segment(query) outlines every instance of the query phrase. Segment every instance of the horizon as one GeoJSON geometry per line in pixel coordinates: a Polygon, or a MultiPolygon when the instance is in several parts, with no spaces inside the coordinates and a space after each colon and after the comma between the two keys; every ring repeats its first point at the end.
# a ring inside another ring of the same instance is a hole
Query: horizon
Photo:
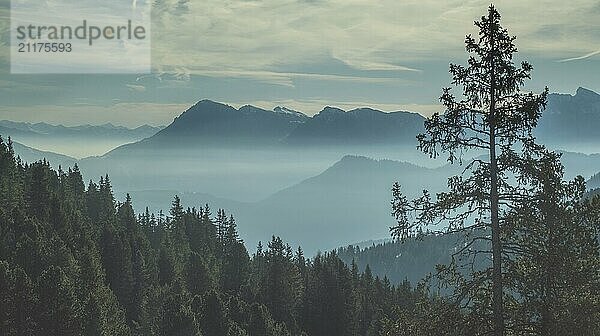
{"type": "MultiPolygon", "coordinates": [[[[4,114],[0,114],[0,122],[4,121],[20,123],[39,124],[46,124],[52,126],[76,127],[79,126],[105,126],[124,127],[130,129],[146,126],[157,128],[166,128],[178,117],[195,105],[203,101],[208,101],[233,107],[236,111],[245,106],[250,106],[262,109],[270,112],[274,112],[276,108],[284,108],[302,113],[309,117],[312,117],[320,113],[327,108],[333,108],[342,110],[345,112],[350,112],[354,110],[369,109],[385,113],[409,113],[418,114],[426,118],[437,112],[442,112],[438,110],[433,110],[429,113],[421,112],[400,107],[395,109],[390,105],[381,104],[367,105],[356,105],[345,103],[337,104],[329,103],[316,110],[312,109],[308,111],[299,109],[284,105],[272,105],[272,103],[260,102],[253,104],[241,102],[237,103],[233,103],[206,98],[203,98],[189,104],[178,104],[183,109],[175,111],[169,111],[168,114],[173,116],[162,123],[143,122],[139,123],[129,123],[125,122],[120,124],[110,120],[106,121],[99,120],[95,122],[79,123],[76,121],[53,122],[51,118],[45,119],[35,115],[30,116],[26,115],[21,115],[15,118],[15,114],[12,114],[12,119],[5,118],[4,114]]],[[[597,90],[582,86],[578,86],[575,90],[567,92],[556,92],[550,91],[550,94],[566,95],[575,96],[578,89],[584,89],[595,93],[600,94],[597,90]]]]}
{"type": "MultiPolygon", "coordinates": [[[[42,121],[68,125],[111,123],[131,127],[145,124],[166,125],[176,116],[203,97],[237,106],[248,104],[267,109],[280,105],[312,116],[328,104],[346,110],[365,106],[384,111],[412,111],[426,116],[440,109],[439,97],[443,87],[450,86],[448,63],[464,64],[467,58],[463,43],[465,35],[476,31],[472,24],[487,8],[489,1],[447,4],[431,1],[412,3],[386,1],[376,6],[363,1],[273,1],[217,3],[210,1],[187,1],[175,6],[168,0],[155,2],[153,10],[158,14],[153,19],[152,52],[152,72],[147,75],[126,74],[64,75],[10,75],[8,47],[0,48],[1,99],[0,118],[18,121],[42,121]],[[175,21],[181,23],[176,27],[169,23],[175,21]]],[[[534,66],[532,81],[524,88],[538,93],[547,85],[551,92],[572,93],[579,86],[600,91],[600,78],[596,75],[600,70],[600,26],[596,19],[600,6],[595,1],[583,0],[575,4],[550,0],[535,8],[517,1],[503,1],[497,6],[503,17],[502,21],[517,38],[516,44],[519,50],[516,61],[527,60],[534,66]]],[[[8,25],[4,22],[0,27],[1,45],[8,46],[8,25]]],[[[9,17],[9,1],[0,1],[0,16],[9,17]]]]}

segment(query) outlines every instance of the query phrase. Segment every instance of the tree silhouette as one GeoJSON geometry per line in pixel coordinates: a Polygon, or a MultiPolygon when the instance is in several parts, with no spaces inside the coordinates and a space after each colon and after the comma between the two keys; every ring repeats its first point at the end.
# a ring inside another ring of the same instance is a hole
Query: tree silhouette
{"type": "Polygon", "coordinates": [[[466,300],[464,290],[480,290],[478,294],[487,293],[491,288],[492,298],[473,295],[467,299],[476,297],[485,308],[491,308],[493,333],[498,336],[505,335],[503,267],[504,239],[502,228],[506,209],[526,198],[529,191],[528,182],[523,175],[530,162],[519,159],[525,154],[533,157],[542,155],[544,148],[536,144],[532,132],[546,104],[547,89],[539,95],[522,92],[521,88],[529,77],[533,66],[524,61],[516,67],[512,58],[517,51],[513,37],[500,24],[500,15],[492,4],[486,15],[474,24],[480,29],[478,38],[468,35],[465,40],[466,51],[471,54],[466,66],[451,64],[452,84],[462,88],[462,95],[458,97],[453,94],[451,88],[444,88],[440,101],[446,106],[443,114],[435,114],[425,121],[425,133],[418,136],[418,148],[434,158],[444,153],[450,163],[466,164],[463,173],[448,180],[449,191],[438,193],[435,202],[427,190],[418,198],[409,202],[402,194],[397,183],[393,188],[392,212],[399,224],[391,229],[394,236],[401,239],[421,233],[425,226],[444,224],[449,232],[467,232],[471,238],[459,252],[472,255],[472,267],[479,255],[491,254],[492,264],[491,269],[472,273],[478,277],[465,284],[461,272],[454,272],[453,278],[463,284],[456,298],[473,308],[473,301],[466,300]],[[467,161],[464,154],[470,151],[483,155],[467,161]],[[477,244],[490,247],[484,251],[473,252],[477,244]]]}

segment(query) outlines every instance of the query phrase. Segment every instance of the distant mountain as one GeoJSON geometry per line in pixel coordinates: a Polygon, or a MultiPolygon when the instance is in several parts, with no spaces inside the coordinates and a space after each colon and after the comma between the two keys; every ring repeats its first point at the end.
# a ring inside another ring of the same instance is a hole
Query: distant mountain
{"type": "MultiPolygon", "coordinates": [[[[326,107],[319,113],[311,117],[297,111],[278,106],[271,111],[248,105],[237,109],[229,105],[203,99],[191,107],[174,120],[170,125],[151,137],[138,143],[125,146],[114,151],[128,156],[130,150],[137,148],[202,148],[219,146],[244,148],[260,146],[268,146],[312,148],[316,146],[342,147],[346,148],[367,147],[375,148],[404,146],[414,148],[417,143],[415,137],[424,130],[424,117],[416,113],[406,112],[384,112],[368,108],[362,108],[346,111],[333,107],[326,107]]],[[[553,93],[549,95],[547,108],[543,114],[535,133],[542,142],[549,144],[553,147],[572,151],[593,152],[595,144],[600,142],[600,95],[588,89],[578,88],[575,95],[553,93]]]]}
{"type": "MultiPolygon", "coordinates": [[[[235,214],[242,224],[239,230],[247,243],[253,246],[267,234],[279,235],[294,244],[302,245],[308,254],[359,241],[380,239],[389,237],[389,227],[395,223],[390,215],[391,185],[397,181],[402,185],[403,192],[410,198],[417,196],[424,188],[434,192],[446,189],[446,178],[460,172],[464,166],[446,165],[439,168],[426,168],[411,163],[389,160],[377,160],[361,156],[347,155],[321,172],[283,189],[259,201],[238,202],[239,196],[248,193],[257,195],[264,194],[264,185],[280,178],[279,173],[298,178],[287,170],[290,166],[274,157],[265,159],[262,165],[249,167],[238,163],[240,171],[224,170],[222,163],[201,160],[196,165],[187,159],[176,163],[168,159],[143,161],[147,168],[139,167],[146,177],[136,187],[145,183],[148,189],[158,183],[163,188],[170,186],[174,190],[166,192],[156,191],[132,192],[140,205],[149,205],[154,209],[167,209],[174,194],[179,194],[186,205],[197,206],[206,202],[226,209],[235,214]],[[181,166],[185,167],[181,176],[176,173],[181,166]],[[204,177],[205,171],[212,174],[204,177]],[[188,192],[195,189],[197,193],[188,192]]],[[[566,177],[570,179],[579,174],[591,176],[590,171],[600,166],[600,155],[589,155],[578,153],[563,152],[563,161],[566,167],[566,177]]],[[[127,191],[127,184],[137,178],[133,173],[123,178],[111,173],[111,178],[122,191],[127,191]]],[[[292,165],[302,167],[301,158],[292,165]]]]}
{"type": "Polygon", "coordinates": [[[45,123],[34,123],[16,122],[5,120],[0,121],[0,122],[0,129],[7,132],[13,132],[16,134],[25,134],[43,136],[72,136],[77,137],[83,135],[90,137],[107,136],[128,137],[135,139],[139,139],[151,136],[163,128],[146,125],[131,129],[123,126],[116,126],[110,123],[99,125],[85,125],[75,126],[53,125],[45,123]]]}
{"type": "Polygon", "coordinates": [[[93,155],[100,155],[120,145],[137,141],[152,136],[162,128],[145,125],[132,129],[121,126],[116,126],[112,124],[71,126],[55,125],[44,123],[28,123],[3,120],[0,124],[0,135],[11,138],[25,145],[42,150],[50,151],[80,158],[93,155]]]}
{"type": "Polygon", "coordinates": [[[21,144],[13,141],[13,148],[16,155],[20,157],[24,161],[30,163],[42,160],[48,161],[53,168],[57,169],[59,166],[65,169],[68,167],[72,167],[77,161],[76,159],[68,156],[46,151],[41,151],[21,144]]]}
{"type": "Polygon", "coordinates": [[[274,112],[279,113],[296,116],[301,118],[304,119],[307,117],[304,113],[290,109],[289,109],[285,107],[278,106],[273,109],[274,112]]]}
{"type": "Polygon", "coordinates": [[[423,130],[424,117],[416,113],[404,112],[396,112],[386,113],[368,108],[355,109],[347,112],[334,107],[327,107],[295,129],[286,139],[285,143],[296,145],[310,144],[327,145],[357,145],[361,146],[376,145],[393,145],[406,144],[412,146],[416,146],[415,136],[423,130]]]}
{"type": "MultiPolygon", "coordinates": [[[[600,95],[591,90],[580,87],[577,90],[575,95],[554,93],[548,96],[548,104],[546,108],[535,132],[541,141],[550,144],[562,144],[585,145],[591,143],[600,143],[600,95]]],[[[571,151],[577,148],[570,148],[571,151]]]]}
{"type": "Polygon", "coordinates": [[[416,145],[416,135],[423,130],[423,117],[416,113],[402,112],[387,113],[367,108],[356,109],[348,112],[332,107],[327,107],[317,115],[309,117],[300,112],[279,106],[270,111],[248,105],[238,108],[208,100],[202,100],[184,112],[167,127],[152,137],[138,143],[124,146],[115,150],[109,156],[129,155],[130,150],[140,149],[183,148],[232,147],[246,148],[260,146],[275,146],[283,149],[291,147],[298,148],[312,148],[316,145],[334,147],[372,147],[376,145],[399,147],[404,145],[413,149],[416,145]]]}
{"type": "MultiPolygon", "coordinates": [[[[387,160],[376,160],[359,156],[345,156],[331,167],[316,175],[277,192],[257,202],[241,202],[206,193],[208,189],[218,191],[223,189],[237,186],[239,192],[258,190],[260,186],[245,186],[237,174],[225,174],[219,178],[213,178],[216,187],[205,188],[200,192],[182,192],[180,186],[173,189],[135,191],[137,189],[127,189],[127,184],[115,179],[115,175],[111,174],[112,183],[119,188],[119,194],[130,193],[134,198],[137,211],[143,211],[145,206],[149,206],[152,210],[162,209],[167,211],[175,193],[180,196],[185,206],[198,206],[208,203],[216,207],[221,207],[234,214],[240,223],[239,229],[242,237],[249,246],[256,246],[257,242],[273,234],[281,236],[294,245],[301,245],[308,255],[360,241],[389,238],[389,227],[395,223],[390,214],[391,188],[392,184],[397,181],[401,183],[404,192],[410,197],[414,197],[425,188],[435,191],[442,189],[446,182],[446,177],[456,172],[459,168],[447,166],[435,169],[424,168],[410,163],[387,160]]],[[[184,177],[183,181],[194,186],[199,178],[184,177]]],[[[146,182],[170,180],[168,177],[152,178],[146,182]]],[[[259,177],[249,179],[251,184],[264,179],[259,177]]],[[[150,167],[154,167],[156,163],[146,163],[150,167]]]]}
{"type": "Polygon", "coordinates": [[[574,152],[558,151],[561,155],[561,162],[565,168],[565,179],[572,179],[578,175],[582,175],[585,179],[589,178],[600,170],[600,153],[592,154],[586,154],[574,152]]]}
{"type": "Polygon", "coordinates": [[[412,197],[425,188],[440,190],[444,184],[452,168],[446,167],[435,169],[424,168],[410,163],[385,160],[378,160],[357,156],[347,156],[322,173],[281,191],[256,204],[251,208],[238,214],[239,220],[246,225],[240,228],[250,243],[262,239],[265,233],[270,232],[302,246],[309,253],[367,239],[376,239],[389,237],[389,228],[394,222],[390,214],[391,186],[396,181],[400,182],[405,193],[412,197]]]}
{"type": "Polygon", "coordinates": [[[597,173],[588,180],[586,184],[588,189],[599,189],[600,187],[600,172],[598,173],[597,173]]]}
{"type": "Polygon", "coordinates": [[[301,113],[279,107],[273,111],[269,111],[253,106],[247,105],[237,109],[228,105],[207,100],[202,100],[191,107],[179,116],[167,127],[159,132],[153,137],[145,141],[145,145],[151,144],[160,146],[175,144],[182,146],[192,145],[197,146],[211,145],[216,146],[268,144],[276,145],[295,128],[309,118],[301,113]]]}
{"type": "Polygon", "coordinates": [[[350,122],[337,125],[329,121],[325,112],[311,118],[297,111],[278,106],[271,111],[247,105],[237,109],[232,106],[203,99],[177,117],[170,125],[153,136],[138,142],[123,145],[100,157],[86,158],[81,164],[93,177],[107,171],[113,178],[113,182],[128,190],[154,190],[175,189],[185,192],[197,191],[229,199],[252,202],[262,199],[275,192],[321,172],[346,154],[367,155],[371,157],[410,160],[414,158],[427,159],[422,153],[417,153],[415,136],[422,122],[422,117],[408,113],[387,113],[366,109],[356,110],[346,113],[350,122]],[[288,140],[295,131],[308,125],[312,128],[324,124],[325,130],[339,129],[320,145],[306,133],[297,137],[298,143],[292,144],[288,140]],[[373,145],[385,139],[389,134],[393,140],[381,143],[382,147],[373,145]]]}

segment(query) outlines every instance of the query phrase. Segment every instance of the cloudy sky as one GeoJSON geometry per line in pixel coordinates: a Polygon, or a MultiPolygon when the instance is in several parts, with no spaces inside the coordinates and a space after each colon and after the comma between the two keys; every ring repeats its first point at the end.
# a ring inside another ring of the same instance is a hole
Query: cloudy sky
{"type": "MultiPolygon", "coordinates": [[[[109,122],[131,126],[143,124],[167,124],[188,106],[201,99],[210,99],[235,105],[252,104],[267,108],[282,105],[314,115],[326,105],[348,108],[369,106],[387,111],[409,110],[427,114],[437,110],[440,90],[449,83],[448,62],[463,63],[466,59],[463,43],[465,33],[474,33],[473,21],[485,13],[490,1],[387,0],[154,0],[152,11],[152,75],[10,75],[9,50],[9,0],[0,0],[0,119],[72,124],[109,122]]],[[[600,92],[600,3],[596,0],[562,0],[528,1],[513,0],[495,2],[503,17],[503,23],[518,39],[519,59],[528,59],[534,66],[533,79],[527,89],[540,90],[546,85],[554,92],[573,93],[580,85],[600,92]]],[[[133,7],[143,0],[129,0],[133,7]]]]}

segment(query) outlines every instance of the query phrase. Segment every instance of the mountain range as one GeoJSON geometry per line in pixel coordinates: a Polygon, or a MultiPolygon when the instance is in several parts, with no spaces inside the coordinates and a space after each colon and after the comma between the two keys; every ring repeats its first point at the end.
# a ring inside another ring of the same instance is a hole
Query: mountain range
{"type": "Polygon", "coordinates": [[[407,112],[393,112],[387,113],[367,108],[355,109],[347,112],[334,107],[326,107],[316,115],[310,117],[300,112],[277,106],[271,111],[248,105],[243,106],[237,109],[229,105],[207,100],[202,100],[191,107],[179,116],[168,126],[153,136],[141,142],[123,146],[112,151],[106,156],[118,156],[139,148],[147,149],[182,148],[192,148],[200,149],[208,147],[251,148],[262,146],[285,148],[291,146],[344,146],[405,145],[415,140],[415,135],[423,129],[424,118],[418,114],[407,112]]]}
{"type": "Polygon", "coordinates": [[[258,241],[266,239],[265,234],[272,234],[280,236],[295,245],[301,245],[307,254],[313,254],[320,250],[326,250],[368,239],[377,239],[387,237],[389,227],[394,224],[390,212],[391,186],[396,181],[402,184],[403,191],[411,197],[416,196],[422,189],[441,190],[445,184],[446,177],[458,171],[458,167],[424,168],[411,163],[388,160],[377,160],[360,156],[345,156],[323,172],[294,184],[258,201],[252,202],[241,202],[204,193],[179,193],[175,190],[146,190],[129,192],[134,200],[134,207],[141,211],[146,206],[155,211],[162,209],[166,211],[174,195],[178,194],[185,206],[198,206],[207,203],[235,214],[241,235],[250,246],[255,246],[258,241]]]}
{"type": "Polygon", "coordinates": [[[99,125],[82,125],[74,126],[54,125],[42,122],[38,123],[16,122],[5,120],[0,120],[0,128],[4,131],[12,130],[21,132],[25,134],[50,135],[71,136],[79,136],[83,133],[90,137],[101,136],[128,136],[147,137],[153,135],[162,128],[148,125],[144,125],[134,128],[129,128],[122,126],[117,126],[110,123],[99,125]]]}
{"type": "Polygon", "coordinates": [[[14,140],[24,145],[46,151],[50,151],[80,158],[92,155],[101,155],[112,149],[125,143],[135,142],[154,135],[163,127],[144,125],[132,129],[107,123],[103,125],[85,125],[75,126],[53,125],[45,123],[31,123],[2,120],[0,124],[0,134],[4,137],[10,137],[14,140]]]}
{"type": "MultiPolygon", "coordinates": [[[[348,111],[329,106],[310,118],[304,113],[278,106],[271,111],[248,105],[237,109],[232,106],[203,99],[185,111],[164,128],[145,125],[134,129],[108,124],[96,126],[88,125],[70,127],[43,123],[23,123],[0,121],[0,133],[28,146],[75,156],[49,147],[58,139],[66,141],[83,138],[88,139],[102,138],[120,144],[129,143],[110,152],[107,156],[134,151],[139,148],[182,148],[231,147],[254,148],[258,146],[328,146],[356,147],[377,146],[416,146],[415,136],[423,131],[424,117],[416,113],[404,112],[391,112],[387,113],[369,108],[360,108],[348,111]]],[[[590,90],[579,87],[574,95],[553,93],[549,95],[547,107],[543,114],[535,133],[541,141],[562,149],[573,144],[600,143],[600,95],[590,90]]]]}
{"type": "MultiPolygon", "coordinates": [[[[424,116],[414,113],[401,111],[397,112],[384,112],[368,108],[360,108],[348,111],[328,106],[311,118],[300,112],[281,107],[269,110],[247,105],[237,109],[229,105],[203,99],[185,111],[168,126],[146,140],[116,149],[107,155],[125,155],[140,148],[195,148],[200,149],[208,147],[251,148],[268,146],[286,148],[295,147],[308,148],[317,146],[324,147],[416,147],[415,136],[423,131],[424,116]]],[[[553,93],[549,95],[547,108],[544,112],[535,133],[540,140],[558,149],[578,151],[576,146],[584,143],[589,147],[600,142],[600,95],[590,90],[579,87],[574,95],[553,93]]],[[[580,150],[584,152],[593,152],[593,150],[580,150]]]]}
{"type": "MultiPolygon", "coordinates": [[[[239,108],[203,99],[177,117],[169,126],[140,141],[122,145],[106,154],[77,161],[86,179],[95,179],[108,172],[118,193],[131,192],[137,201],[137,211],[147,204],[154,210],[167,209],[173,196],[179,193],[187,206],[198,206],[207,202],[234,212],[240,223],[240,231],[250,245],[265,238],[265,234],[278,234],[290,242],[300,244],[310,252],[364,240],[384,238],[393,222],[389,213],[390,185],[399,180],[408,196],[414,195],[424,188],[436,190],[444,187],[446,178],[458,171],[456,167],[446,165],[444,161],[433,161],[416,151],[416,134],[422,132],[424,118],[418,114],[406,112],[387,113],[367,108],[346,111],[328,106],[312,117],[284,107],[267,110],[247,105],[239,108]]],[[[547,108],[536,132],[539,139],[561,149],[579,141],[600,142],[596,129],[600,128],[600,95],[580,87],[574,95],[550,94],[547,108]]],[[[562,158],[568,179],[580,174],[588,178],[600,171],[600,154],[586,154],[563,151],[562,158]]],[[[14,131],[43,133],[43,126],[13,127],[14,131]]],[[[49,154],[22,147],[16,151],[29,151],[31,158],[49,154]]],[[[53,162],[74,162],[69,157],[54,157],[53,162]]],[[[598,178],[591,178],[590,187],[598,178]]]]}
{"type": "Polygon", "coordinates": [[[77,159],[68,156],[47,151],[41,151],[24,145],[13,141],[12,145],[15,152],[24,162],[34,162],[39,161],[44,159],[50,163],[50,165],[56,169],[59,167],[65,168],[74,166],[77,162],[77,159]]]}
{"type": "Polygon", "coordinates": [[[325,107],[323,110],[294,129],[285,140],[286,144],[303,145],[353,145],[357,146],[372,145],[396,145],[414,142],[416,134],[423,131],[424,117],[416,113],[404,112],[396,112],[386,113],[368,108],[355,109],[347,112],[334,107],[325,107]]]}
{"type": "Polygon", "coordinates": [[[306,115],[280,108],[270,111],[248,105],[236,109],[231,106],[207,100],[202,100],[191,107],[179,116],[167,127],[143,144],[164,145],[171,142],[177,145],[186,145],[181,141],[193,141],[195,145],[203,146],[210,145],[250,145],[275,143],[288,135],[292,130],[309,119],[306,115]]]}

